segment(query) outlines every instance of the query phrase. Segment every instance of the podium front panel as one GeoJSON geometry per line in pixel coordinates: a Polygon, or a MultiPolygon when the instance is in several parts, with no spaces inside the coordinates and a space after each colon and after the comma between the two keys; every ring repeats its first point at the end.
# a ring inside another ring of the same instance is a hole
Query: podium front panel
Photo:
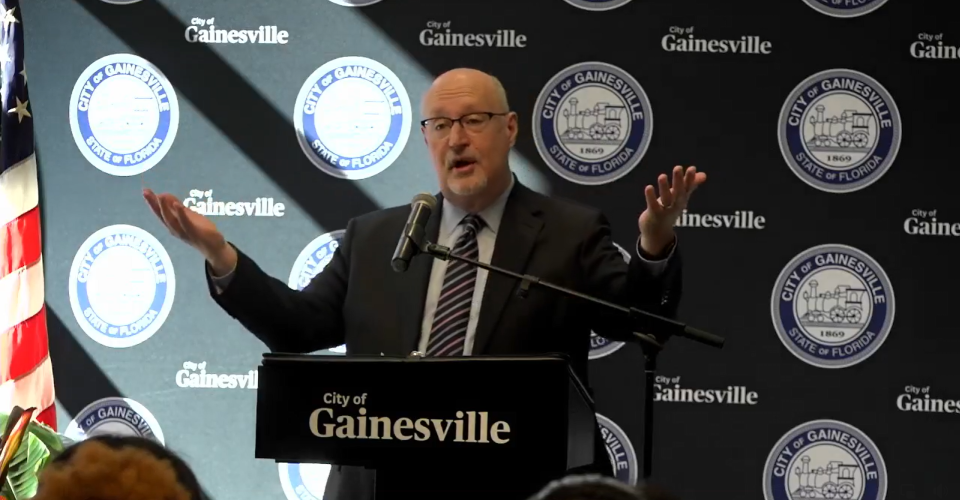
{"type": "Polygon", "coordinates": [[[525,358],[348,358],[294,356],[265,360],[260,370],[257,415],[256,457],[288,462],[360,465],[376,468],[412,463],[441,466],[456,464],[485,468],[528,467],[561,471],[567,469],[571,403],[581,410],[573,415],[583,415],[586,403],[578,398],[565,360],[551,357],[525,358]]]}

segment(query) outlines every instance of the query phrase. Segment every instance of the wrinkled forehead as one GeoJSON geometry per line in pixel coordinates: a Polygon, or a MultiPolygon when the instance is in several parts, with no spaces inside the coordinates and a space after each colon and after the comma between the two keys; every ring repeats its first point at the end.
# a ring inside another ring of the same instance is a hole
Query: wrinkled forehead
{"type": "Polygon", "coordinates": [[[493,85],[480,81],[471,81],[462,80],[451,82],[436,82],[424,95],[421,108],[421,114],[426,118],[441,116],[456,117],[475,112],[500,112],[502,106],[499,102],[498,95],[493,85]]]}

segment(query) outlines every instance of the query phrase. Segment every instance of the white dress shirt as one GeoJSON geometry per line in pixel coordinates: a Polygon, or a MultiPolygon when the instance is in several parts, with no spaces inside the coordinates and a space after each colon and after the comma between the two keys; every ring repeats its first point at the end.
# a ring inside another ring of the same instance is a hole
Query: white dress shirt
{"type": "MultiPolygon", "coordinates": [[[[491,262],[497,236],[508,197],[514,186],[514,180],[511,175],[511,184],[493,204],[477,214],[484,222],[477,235],[477,241],[479,249],[479,261],[487,264],[491,262]]],[[[444,281],[446,268],[449,262],[439,259],[434,259],[427,292],[418,351],[426,353],[439,296],[444,281]]],[[[468,213],[450,203],[444,197],[442,208],[442,216],[437,239],[438,244],[452,249],[456,242],[463,232],[464,228],[460,223],[468,213]]],[[[486,281],[489,271],[478,267],[475,286],[467,328],[463,354],[471,356],[486,281]]],[[[651,272],[655,275],[663,271],[673,254],[673,249],[664,260],[652,261],[642,258],[637,247],[635,251],[637,257],[649,267],[651,272]]]]}

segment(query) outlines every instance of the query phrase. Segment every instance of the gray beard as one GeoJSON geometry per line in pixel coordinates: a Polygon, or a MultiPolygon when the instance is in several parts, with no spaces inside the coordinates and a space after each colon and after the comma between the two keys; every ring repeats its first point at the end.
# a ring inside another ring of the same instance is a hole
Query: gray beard
{"type": "Polygon", "coordinates": [[[483,173],[479,173],[480,177],[479,182],[472,182],[467,185],[460,184],[456,179],[451,179],[455,182],[448,182],[448,185],[454,193],[460,196],[470,196],[480,192],[488,186],[488,177],[483,173]]]}

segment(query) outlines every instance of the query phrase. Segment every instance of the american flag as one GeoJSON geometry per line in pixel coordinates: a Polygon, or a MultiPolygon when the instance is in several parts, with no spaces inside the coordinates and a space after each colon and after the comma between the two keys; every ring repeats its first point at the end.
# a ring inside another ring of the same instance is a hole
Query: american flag
{"type": "Polygon", "coordinates": [[[37,408],[37,419],[56,430],[56,410],[52,367],[49,354],[44,298],[44,278],[42,262],[37,167],[34,144],[34,127],[27,87],[27,73],[24,67],[24,47],[23,18],[18,0],[0,0],[0,72],[2,76],[2,108],[0,112],[0,228],[0,411],[7,412],[15,406],[37,408]]]}

